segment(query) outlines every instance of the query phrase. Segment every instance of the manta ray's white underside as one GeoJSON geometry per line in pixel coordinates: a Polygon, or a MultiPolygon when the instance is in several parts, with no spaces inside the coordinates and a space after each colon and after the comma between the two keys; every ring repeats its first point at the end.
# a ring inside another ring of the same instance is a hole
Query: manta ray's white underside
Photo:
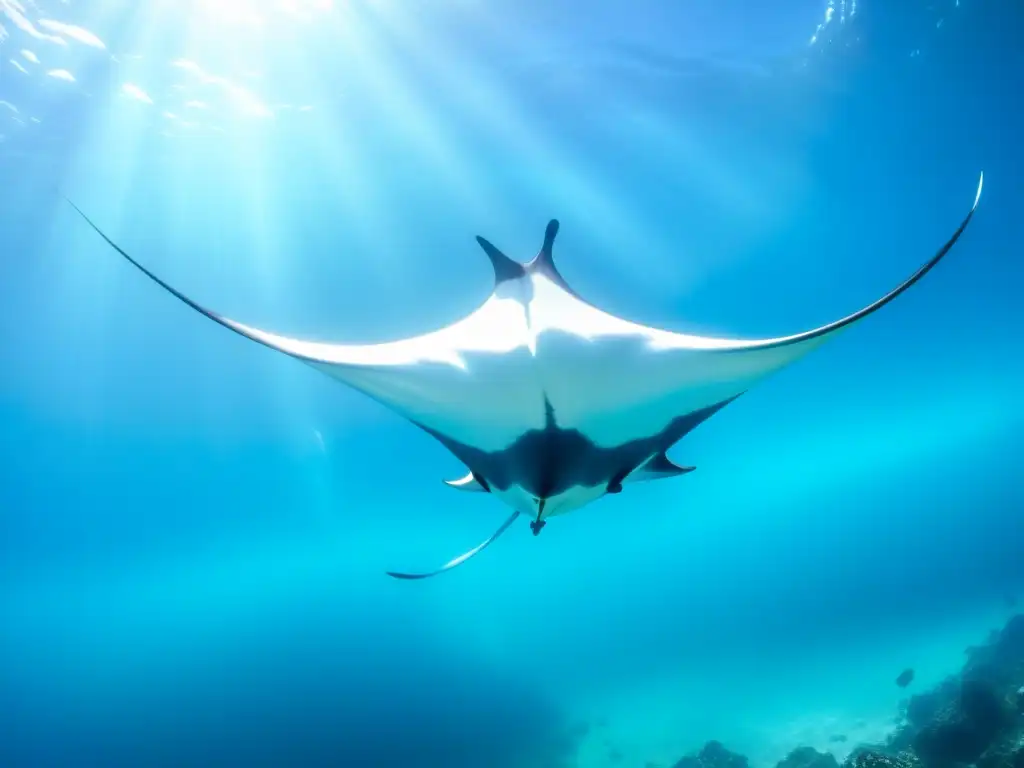
{"type": "Polygon", "coordinates": [[[126,253],[75,207],[76,211],[125,259],[189,306],[239,334],[298,359],[371,396],[434,435],[468,466],[470,474],[450,486],[495,494],[514,508],[514,514],[484,543],[433,572],[399,577],[428,576],[459,564],[489,544],[521,513],[531,516],[535,534],[549,517],[575,509],[630,482],[678,475],[693,469],[674,466],[664,452],[695,426],[764,377],[799,358],[899,295],[937,264],[965,230],[979,202],[983,183],[980,178],[974,203],[953,236],[916,273],[878,301],[838,321],[807,332],[774,339],[738,340],[693,336],[643,326],[603,312],[576,295],[553,266],[552,246],[559,225],[550,222],[540,254],[526,265],[512,260],[478,237],[495,270],[495,289],[476,311],[448,327],[416,337],[373,345],[339,344],[296,339],[261,330],[217,314],[172,288],[126,253]]]}

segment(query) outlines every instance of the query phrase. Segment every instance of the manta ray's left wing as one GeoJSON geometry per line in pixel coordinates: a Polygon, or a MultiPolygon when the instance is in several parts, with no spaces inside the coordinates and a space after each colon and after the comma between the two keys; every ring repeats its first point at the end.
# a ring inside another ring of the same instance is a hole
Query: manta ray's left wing
{"type": "MultiPolygon", "coordinates": [[[[164,281],[125,251],[69,200],[69,204],[105,242],[148,278],[197,312],[242,336],[297,359],[365,393],[429,432],[484,450],[502,447],[530,428],[543,426],[543,400],[528,365],[521,364],[529,359],[524,303],[519,296],[507,295],[496,289],[476,311],[447,327],[419,336],[386,343],[366,345],[333,344],[292,338],[251,327],[210,310],[164,281]]],[[[390,573],[397,578],[420,578],[443,572],[467,561],[503,534],[517,516],[515,512],[489,539],[430,574],[390,573]]],[[[498,282],[509,272],[515,272],[516,266],[499,253],[488,251],[498,282]]],[[[469,481],[456,484],[469,490],[469,481]]]]}
{"type": "MultiPolygon", "coordinates": [[[[542,399],[527,365],[517,365],[529,357],[525,310],[522,301],[495,292],[471,314],[448,326],[423,335],[377,344],[338,344],[292,338],[243,324],[205,307],[164,281],[118,245],[72,202],[68,201],[85,222],[128,262],[183,303],[222,326],[246,338],[297,359],[361,391],[427,430],[483,450],[501,448],[531,426],[543,427],[542,399]]],[[[504,266],[495,261],[496,274],[504,266]]]]}

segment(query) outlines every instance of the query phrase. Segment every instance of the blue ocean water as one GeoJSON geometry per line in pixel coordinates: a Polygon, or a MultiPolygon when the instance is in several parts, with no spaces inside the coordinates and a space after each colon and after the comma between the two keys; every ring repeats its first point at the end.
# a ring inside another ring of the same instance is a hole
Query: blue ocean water
{"type": "Polygon", "coordinates": [[[1024,399],[1024,224],[1021,8],[994,0],[713,2],[210,0],[138,3],[0,0],[0,764],[7,766],[322,766],[448,768],[665,767],[714,738],[766,768],[801,744],[842,753],[891,729],[906,693],[892,681],[909,665],[921,690],[961,667],[964,649],[1004,623],[1024,585],[1024,399]],[[986,188],[972,224],[946,260],[906,295],[717,413],[670,452],[694,474],[637,487],[555,520],[535,539],[522,523],[470,563],[430,581],[395,582],[385,569],[431,568],[483,539],[507,514],[497,501],[443,486],[466,471],[438,442],[364,396],[210,323],[146,281],[79,220],[60,195],[65,193],[129,252],[192,297],[248,324],[298,336],[369,343],[435,329],[472,311],[491,289],[491,269],[472,237],[480,233],[523,261],[535,254],[548,218],[559,218],[558,266],[574,289],[609,312],[671,330],[755,338],[793,333],[844,316],[893,288],[933,254],[968,211],[981,170],[986,188]]]}

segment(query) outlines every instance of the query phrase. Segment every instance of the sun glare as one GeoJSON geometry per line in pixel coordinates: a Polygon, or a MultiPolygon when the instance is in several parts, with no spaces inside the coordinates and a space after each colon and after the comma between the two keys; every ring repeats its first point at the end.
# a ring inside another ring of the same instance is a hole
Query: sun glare
{"type": "Polygon", "coordinates": [[[236,27],[262,28],[281,18],[287,18],[310,21],[324,14],[332,11],[335,5],[335,0],[188,0],[187,2],[163,3],[178,9],[192,20],[201,19],[205,22],[236,27]]]}

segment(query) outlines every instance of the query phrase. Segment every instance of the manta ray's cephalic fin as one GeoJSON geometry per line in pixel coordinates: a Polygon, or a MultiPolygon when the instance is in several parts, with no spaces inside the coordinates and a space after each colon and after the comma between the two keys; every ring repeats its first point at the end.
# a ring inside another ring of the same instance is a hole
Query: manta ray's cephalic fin
{"type": "Polygon", "coordinates": [[[552,218],[546,226],[543,243],[539,252],[530,262],[523,264],[510,258],[483,237],[477,235],[476,239],[490,259],[495,272],[496,284],[520,278],[531,273],[540,273],[571,295],[582,300],[563,278],[554,264],[553,255],[553,245],[560,228],[558,220],[552,218]]]}
{"type": "Polygon", "coordinates": [[[465,562],[480,552],[503,534],[518,517],[520,513],[516,511],[487,539],[472,549],[453,559],[434,571],[422,573],[409,573],[388,571],[387,574],[397,579],[421,579],[434,576],[449,570],[465,562]]]}
{"type": "Polygon", "coordinates": [[[510,258],[483,237],[477,235],[476,240],[490,259],[495,275],[495,283],[497,284],[522,277],[525,273],[524,265],[510,258]]]}
{"type": "Polygon", "coordinates": [[[551,219],[546,227],[544,239],[541,249],[536,257],[531,261],[531,266],[548,270],[555,271],[555,267],[553,259],[553,244],[559,229],[559,221],[551,219]]]}

